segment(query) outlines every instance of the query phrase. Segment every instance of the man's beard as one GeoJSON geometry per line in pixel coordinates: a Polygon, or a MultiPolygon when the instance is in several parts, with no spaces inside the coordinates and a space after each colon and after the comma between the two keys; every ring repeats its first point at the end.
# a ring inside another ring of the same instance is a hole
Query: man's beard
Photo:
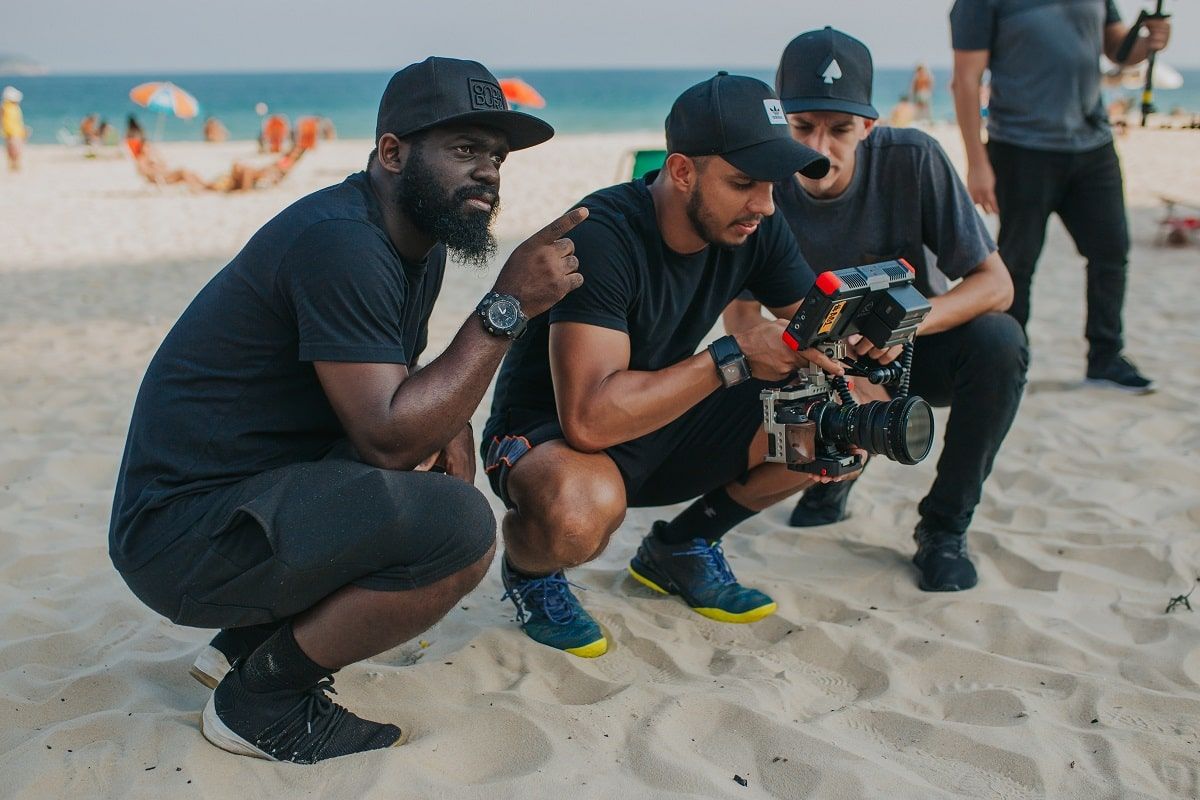
{"type": "MultiPolygon", "coordinates": [[[[744,243],[730,241],[727,232],[728,226],[723,226],[703,201],[702,192],[697,189],[689,196],[685,209],[686,215],[695,233],[708,243],[724,247],[734,247],[744,243]]],[[[733,223],[754,223],[761,222],[761,216],[754,216],[743,219],[734,220],[733,223]]]]}
{"type": "Polygon", "coordinates": [[[397,206],[420,231],[445,244],[458,260],[481,269],[486,269],[497,250],[497,243],[490,229],[492,222],[499,210],[499,195],[493,188],[483,185],[463,187],[448,195],[441,191],[437,178],[423,159],[420,146],[413,148],[397,185],[394,197],[397,206]],[[464,204],[470,198],[478,198],[493,204],[490,212],[464,210],[464,204]]]}

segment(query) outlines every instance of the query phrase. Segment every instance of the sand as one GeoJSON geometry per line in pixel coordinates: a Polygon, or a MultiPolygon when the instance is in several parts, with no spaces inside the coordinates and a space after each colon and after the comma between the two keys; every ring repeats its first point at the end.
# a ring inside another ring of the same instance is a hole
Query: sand
{"type": "MultiPolygon", "coordinates": [[[[353,709],[402,725],[413,737],[403,748],[304,768],[238,758],[210,746],[197,731],[206,692],[186,671],[207,632],[173,626],[138,604],[106,559],[106,530],[115,475],[139,378],[162,336],[199,287],[273,214],[306,192],[337,181],[366,161],[366,141],[323,143],[280,187],[237,197],[150,187],[119,157],[88,160],[62,147],[29,147],[25,173],[0,177],[0,645],[0,797],[445,797],[1194,798],[1200,795],[1200,613],[1164,612],[1169,598],[1191,590],[1200,574],[1200,329],[1200,248],[1154,247],[1157,192],[1200,198],[1200,134],[1137,130],[1119,142],[1126,170],[1134,245],[1127,311],[1129,353],[1163,385],[1153,397],[1135,397],[1082,387],[1083,263],[1055,221],[1036,283],[1030,380],[1023,406],[987,484],[970,536],[982,583],[967,594],[931,595],[917,591],[910,561],[916,502],[930,485],[936,454],[916,468],[880,461],[851,496],[852,519],[823,529],[789,529],[786,502],[739,526],[725,541],[738,576],[777,598],[779,613],[752,626],[721,625],[639,587],[624,575],[625,563],[650,523],[674,510],[633,510],[601,559],[571,574],[613,643],[606,657],[585,661],[536,645],[517,630],[495,569],[446,619],[413,642],[339,673],[339,698],[353,709]]],[[[506,250],[588,191],[613,182],[622,149],[660,141],[648,135],[569,136],[513,157],[506,169],[500,234],[506,250]]],[[[495,276],[456,268],[450,276],[430,335],[435,353],[495,276]]],[[[167,161],[215,176],[235,157],[255,158],[251,143],[164,146],[167,161]]],[[[953,129],[937,131],[956,161],[962,150],[953,129]]]]}

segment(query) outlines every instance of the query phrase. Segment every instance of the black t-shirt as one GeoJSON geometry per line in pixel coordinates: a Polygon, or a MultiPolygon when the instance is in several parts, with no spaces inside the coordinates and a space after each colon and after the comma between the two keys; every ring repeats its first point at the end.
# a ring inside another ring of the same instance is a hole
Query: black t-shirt
{"type": "Polygon", "coordinates": [[[961,278],[981,264],[996,247],[958,175],[937,141],[919,130],[877,126],[857,147],[854,177],[844,193],[833,199],[820,199],[809,196],[794,177],[775,185],[776,214],[787,220],[808,262],[816,272],[899,258],[905,258],[916,271],[916,287],[928,297],[945,293],[949,279],[961,278]]]}
{"type": "Polygon", "coordinates": [[[440,244],[421,264],[402,261],[385,234],[379,206],[363,172],[301,199],[259,229],[240,253],[203,288],[169,333],[149,365],[136,400],[115,495],[110,530],[110,552],[118,568],[135,569],[169,544],[163,533],[138,527],[140,516],[181,496],[201,493],[281,466],[321,459],[345,433],[318,380],[312,361],[414,363],[425,347],[428,321],[444,275],[446,255],[440,244]]]}
{"type": "Polygon", "coordinates": [[[548,352],[549,326],[560,321],[579,322],[626,332],[630,340],[630,370],[647,371],[660,370],[693,355],[728,303],[745,288],[766,305],[777,308],[800,301],[815,280],[785,223],[778,216],[766,217],[744,245],[730,249],[711,245],[695,254],[682,255],[667,249],[659,231],[649,187],[658,173],[654,171],[641,179],[600,190],[578,203],[589,209],[589,217],[570,232],[585,280],[582,287],[570,293],[546,314],[531,320],[526,333],[508,352],[498,377],[488,430],[495,433],[503,426],[502,415],[511,408],[556,414],[548,352]]]}

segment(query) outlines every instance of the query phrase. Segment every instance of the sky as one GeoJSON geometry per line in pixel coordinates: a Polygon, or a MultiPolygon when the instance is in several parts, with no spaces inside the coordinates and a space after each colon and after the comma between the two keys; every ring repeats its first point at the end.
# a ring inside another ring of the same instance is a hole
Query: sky
{"type": "MultiPolygon", "coordinates": [[[[945,67],[951,62],[947,16],[951,0],[722,0],[529,0],[521,3],[479,0],[287,0],[101,0],[40,0],[10,5],[0,25],[0,54],[24,55],[58,73],[389,70],[432,54],[476,59],[493,68],[771,67],[792,35],[829,24],[867,42],[879,67],[908,67],[918,61],[945,67]]],[[[1185,12],[1175,22],[1168,62],[1180,67],[1200,67],[1200,8],[1170,0],[1166,9],[1185,12]]],[[[1116,1],[1127,22],[1150,2],[1116,1]]]]}

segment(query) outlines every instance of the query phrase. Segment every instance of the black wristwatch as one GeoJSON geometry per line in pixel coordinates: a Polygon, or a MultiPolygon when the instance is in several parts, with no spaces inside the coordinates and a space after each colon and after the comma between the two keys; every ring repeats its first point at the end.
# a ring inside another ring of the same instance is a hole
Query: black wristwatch
{"type": "Polygon", "coordinates": [[[730,335],[719,338],[710,344],[707,349],[714,361],[719,376],[724,387],[728,388],[739,384],[751,378],[751,370],[744,354],[741,350],[734,337],[730,335]]]}
{"type": "Polygon", "coordinates": [[[504,336],[514,340],[522,335],[526,328],[528,320],[522,311],[519,301],[514,296],[491,291],[477,305],[476,312],[482,320],[483,326],[488,333],[495,336],[504,336]]]}

